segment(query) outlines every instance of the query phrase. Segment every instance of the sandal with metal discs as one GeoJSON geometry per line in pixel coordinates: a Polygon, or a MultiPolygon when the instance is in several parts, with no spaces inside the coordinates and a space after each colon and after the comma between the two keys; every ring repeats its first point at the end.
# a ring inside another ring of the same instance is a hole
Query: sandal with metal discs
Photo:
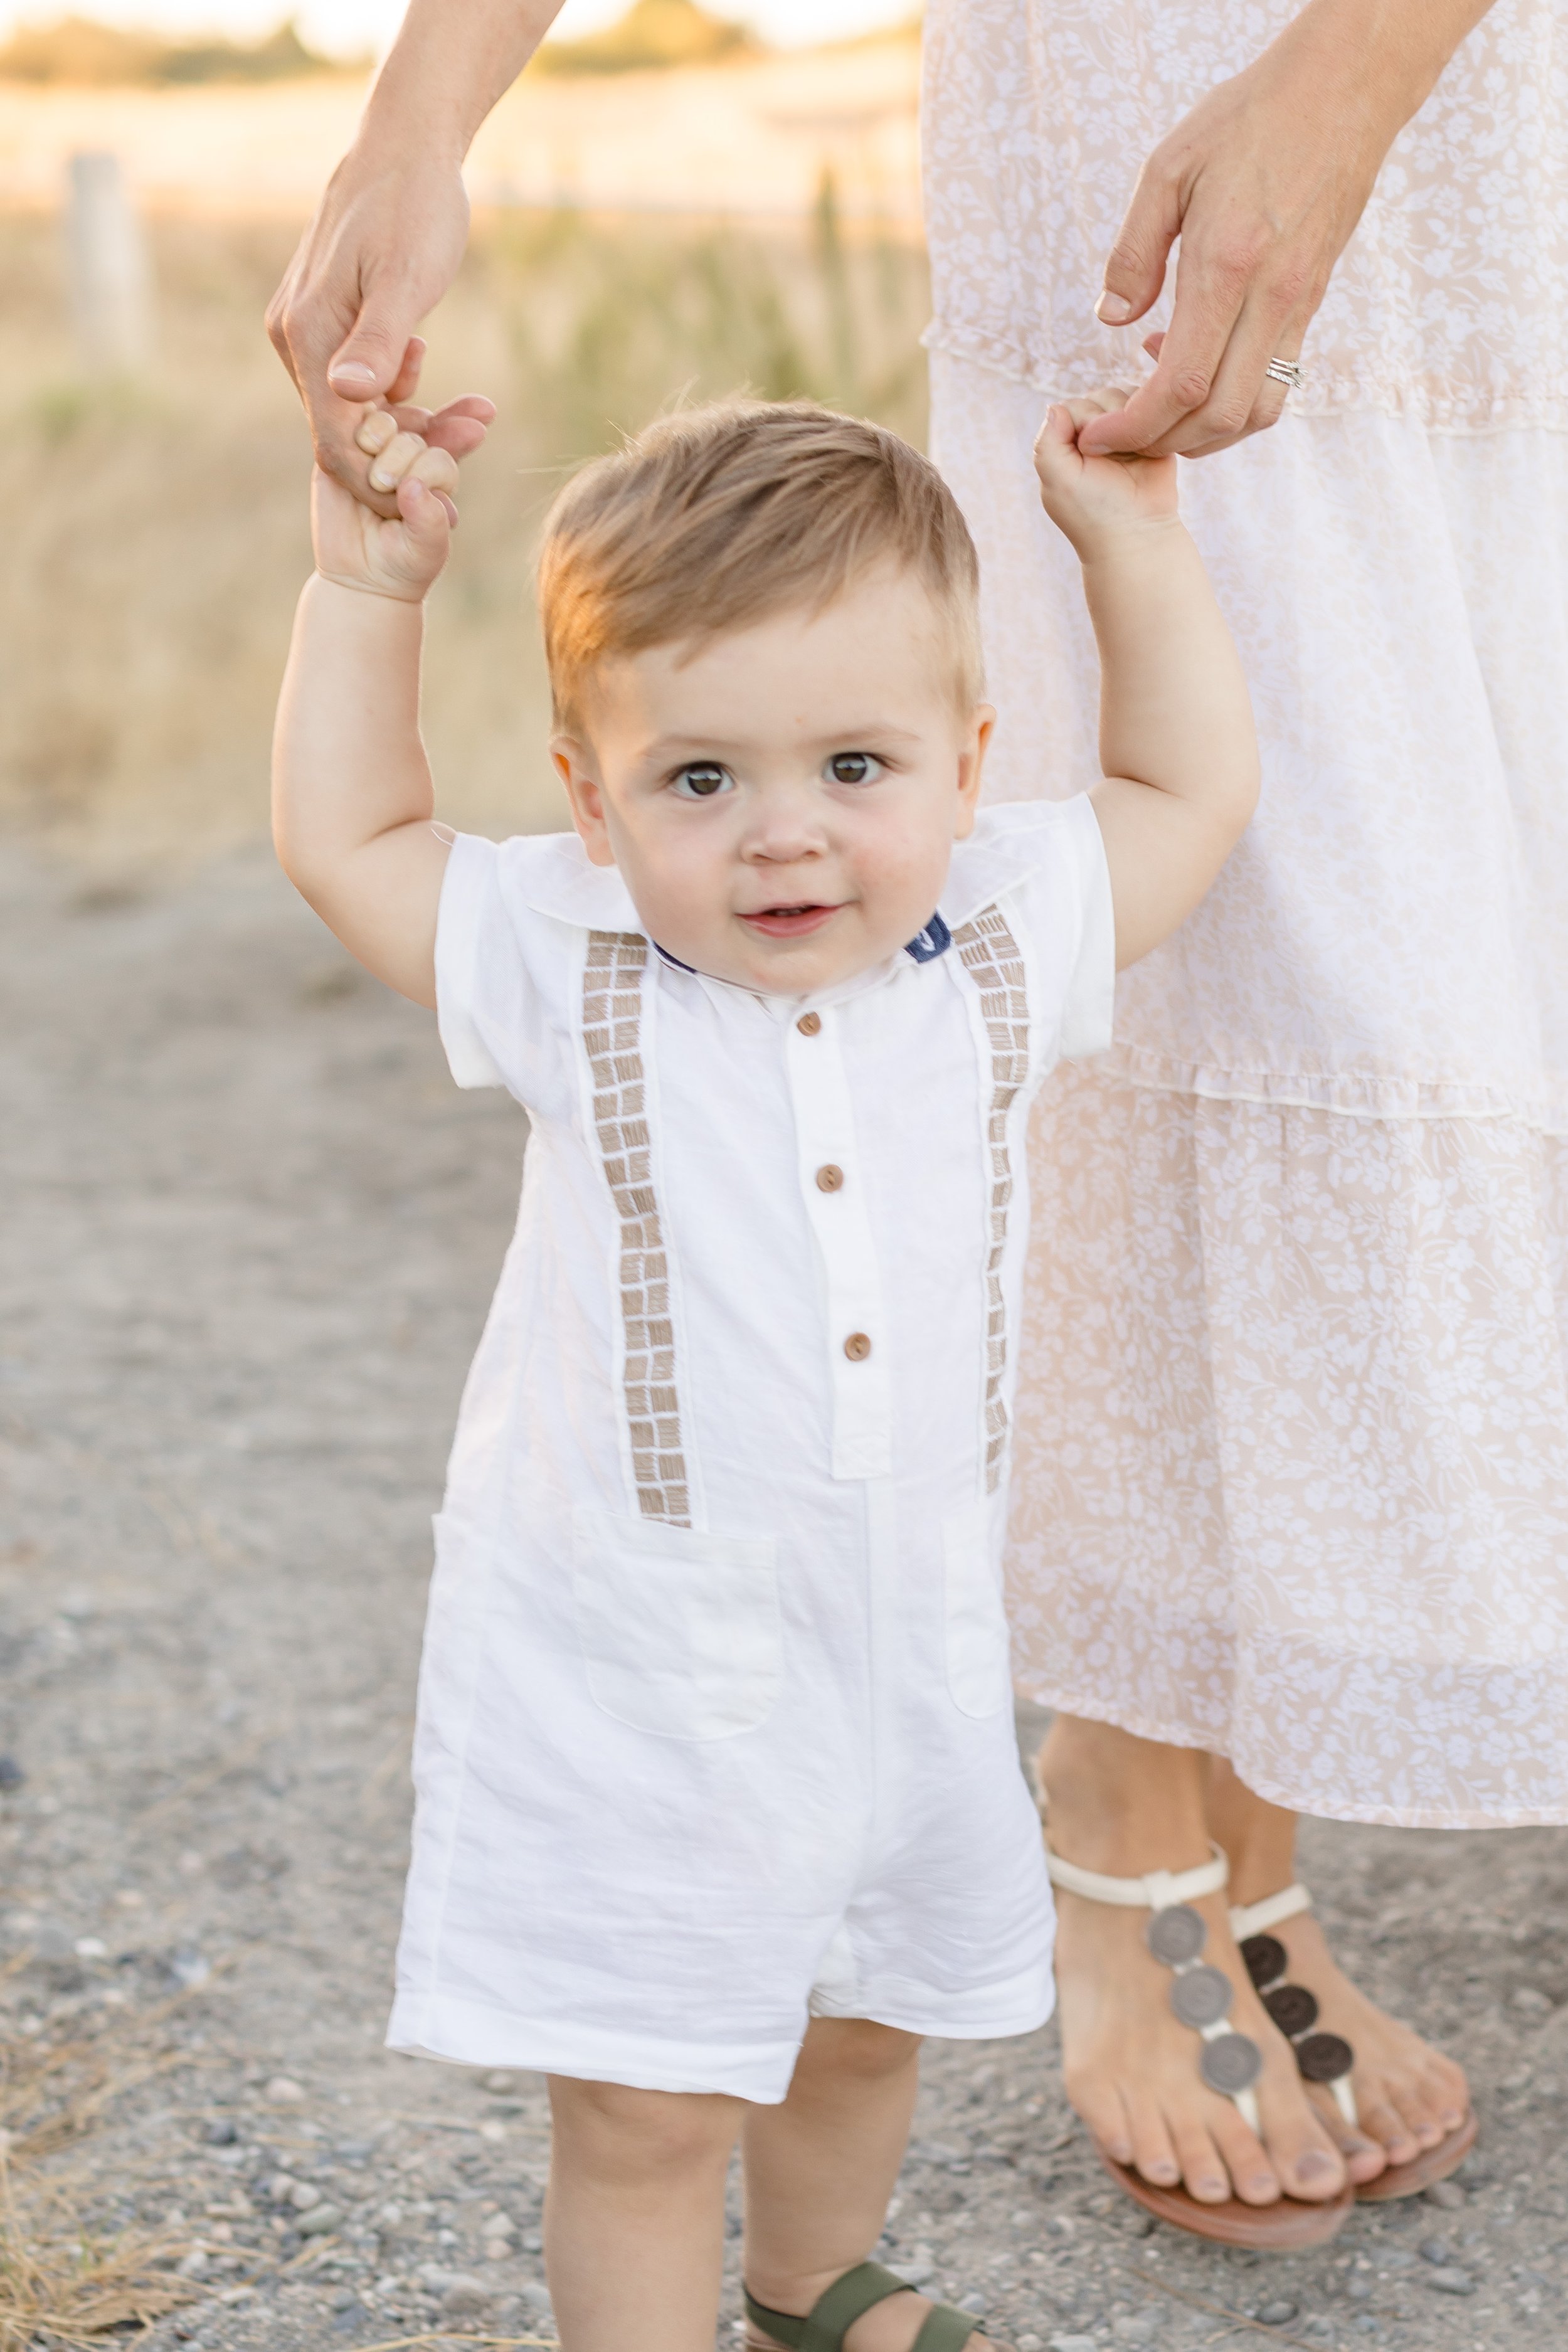
{"type": "MultiPolygon", "coordinates": [[[[866,2261],[846,2273],[828,2288],[805,2317],[775,2312],[757,2303],[747,2289],[742,2291],[746,2315],[754,2326],[782,2345],[804,2352],[841,2352],[847,2331],[870,2308],[898,2294],[915,2292],[909,2281],[876,2263],[866,2261]]],[[[947,2305],[935,2304],[927,2314],[910,2352],[963,2352],[961,2348],[984,2333],[976,2317],[947,2305]]],[[[1007,2352],[1007,2347],[996,2344],[993,2352],[1007,2352]]]]}
{"type": "MultiPolygon", "coordinates": [[[[1120,1878],[1082,1869],[1057,1856],[1047,1841],[1046,1860],[1052,1883],[1088,1900],[1152,1911],[1145,1937],[1151,1954],[1173,1972],[1169,2001],[1175,2017],[1203,2036],[1198,2072],[1210,2090],[1231,2098],[1249,2127],[1262,2137],[1255,2085],[1264,2065],[1258,2044],[1226,2023],[1234,1998],[1232,1983],[1221,1969],[1201,1961],[1208,1927],[1192,1902],[1226,1887],[1229,1863],[1215,1845],[1211,1862],[1184,1873],[1120,1878]]],[[[1200,2238],[1259,2250],[1297,2250],[1327,2242],[1341,2230],[1355,2200],[1348,2181],[1332,2199],[1310,2202],[1285,2195],[1262,2207],[1234,2198],[1213,2203],[1196,2200],[1183,2187],[1149,2183],[1133,2167],[1117,2163],[1096,2143],[1101,2162],[1124,2192],[1156,2217],[1200,2238]]]]}
{"type": "MultiPolygon", "coordinates": [[[[1250,1978],[1273,2022],[1293,2045],[1303,2079],[1329,2089],[1344,2120],[1353,2128],[1361,2129],[1352,2082],[1353,2048],[1342,2035],[1315,2032],[1320,2004],[1308,1988],[1288,1981],[1289,1958],[1284,1945],[1268,1930],[1312,1907],[1310,1891],[1299,1882],[1255,1905],[1230,1908],[1230,1924],[1250,1978]]],[[[1479,2126],[1472,2107],[1459,2125],[1436,2146],[1403,2164],[1386,2166],[1384,2171],[1354,2189],[1357,2201],[1382,2202],[1412,2196],[1454,2172],[1474,2144],[1479,2126]]]]}

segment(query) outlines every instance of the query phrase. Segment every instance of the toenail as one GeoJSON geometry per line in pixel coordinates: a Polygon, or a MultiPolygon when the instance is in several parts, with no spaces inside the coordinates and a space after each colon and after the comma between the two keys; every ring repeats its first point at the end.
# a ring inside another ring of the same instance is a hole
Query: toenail
{"type": "Polygon", "coordinates": [[[1297,2168],[1297,2178],[1303,2181],[1320,2179],[1338,2169],[1329,2157],[1320,2151],[1307,2151],[1300,2159],[1297,2168]]]}

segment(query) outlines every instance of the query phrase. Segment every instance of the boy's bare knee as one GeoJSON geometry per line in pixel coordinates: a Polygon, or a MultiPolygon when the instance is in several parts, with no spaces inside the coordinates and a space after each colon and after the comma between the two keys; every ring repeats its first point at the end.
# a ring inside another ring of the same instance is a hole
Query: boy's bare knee
{"type": "Polygon", "coordinates": [[[741,2102],[718,2095],[676,2094],[575,2079],[551,2078],[550,2088],[557,2146],[575,2167],[586,2166],[601,2178],[626,2184],[675,2170],[696,2170],[725,2165],[738,2131],[741,2102]]]}
{"type": "Polygon", "coordinates": [[[921,2047],[920,2036],[866,2019],[816,2018],[810,2021],[801,2053],[801,2066],[807,2071],[820,2070],[875,2082],[895,2075],[914,2063],[921,2047]]]}

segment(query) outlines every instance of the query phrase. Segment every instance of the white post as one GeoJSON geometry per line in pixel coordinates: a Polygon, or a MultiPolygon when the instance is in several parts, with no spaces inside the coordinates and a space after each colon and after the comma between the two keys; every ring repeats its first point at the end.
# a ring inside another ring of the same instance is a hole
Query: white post
{"type": "Polygon", "coordinates": [[[130,373],[144,365],[151,354],[151,279],[146,250],[140,225],[127,193],[119,157],[109,152],[79,152],[68,163],[67,229],[72,304],[82,364],[89,374],[130,373]]]}

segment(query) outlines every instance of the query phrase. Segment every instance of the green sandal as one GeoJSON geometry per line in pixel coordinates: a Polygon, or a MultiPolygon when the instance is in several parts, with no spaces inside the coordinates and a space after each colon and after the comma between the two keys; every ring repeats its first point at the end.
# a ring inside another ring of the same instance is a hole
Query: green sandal
{"type": "MultiPolygon", "coordinates": [[[[892,2295],[911,2291],[909,2282],[880,2265],[867,2261],[848,2271],[826,2292],[805,2318],[769,2310],[743,2291],[746,2314],[754,2326],[794,2352],[842,2352],[846,2333],[864,2313],[892,2295]]],[[[976,2317],[940,2303],[929,2312],[910,2352],[958,2352],[976,2336],[983,2334],[976,2317]]]]}

